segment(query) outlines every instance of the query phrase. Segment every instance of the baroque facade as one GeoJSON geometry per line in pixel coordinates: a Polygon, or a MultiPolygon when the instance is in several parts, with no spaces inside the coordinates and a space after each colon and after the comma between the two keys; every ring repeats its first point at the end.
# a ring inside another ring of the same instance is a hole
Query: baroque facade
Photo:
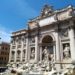
{"type": "Polygon", "coordinates": [[[10,57],[9,62],[12,63],[12,62],[17,64],[18,63],[24,63],[28,62],[32,63],[36,63],[40,61],[44,61],[46,60],[54,62],[60,68],[61,64],[64,63],[64,64],[67,63],[71,63],[71,61],[75,61],[75,8],[72,6],[71,5],[63,9],[59,10],[53,10],[53,8],[51,6],[45,5],[41,11],[41,14],[37,17],[31,20],[29,20],[28,25],[28,29],[21,30],[16,32],[13,32],[11,38],[10,57]]]}

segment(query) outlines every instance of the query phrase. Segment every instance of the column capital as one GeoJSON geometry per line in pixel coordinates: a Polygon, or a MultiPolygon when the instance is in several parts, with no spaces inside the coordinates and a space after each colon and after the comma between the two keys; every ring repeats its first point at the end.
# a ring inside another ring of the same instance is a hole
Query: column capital
{"type": "Polygon", "coordinates": [[[38,56],[39,52],[38,49],[39,51],[38,46],[38,36],[35,36],[35,61],[37,62],[39,58],[38,56]]]}

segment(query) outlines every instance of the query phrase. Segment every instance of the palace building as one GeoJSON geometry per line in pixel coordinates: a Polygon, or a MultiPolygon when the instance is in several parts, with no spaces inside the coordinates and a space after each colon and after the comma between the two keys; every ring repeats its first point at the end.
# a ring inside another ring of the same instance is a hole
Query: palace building
{"type": "Polygon", "coordinates": [[[46,61],[44,60],[53,61],[56,65],[57,63],[60,69],[60,64],[63,63],[72,63],[70,62],[75,61],[75,9],[74,7],[70,5],[67,7],[60,10],[53,10],[53,7],[48,5],[45,5],[41,11],[40,15],[33,19],[29,20],[27,24],[28,24],[28,29],[25,29],[17,31],[12,33],[11,40],[10,54],[9,61],[11,63],[18,64],[16,63],[22,64],[20,63],[25,63],[29,62],[30,63],[38,63],[40,61],[46,61]]]}
{"type": "Polygon", "coordinates": [[[10,44],[5,42],[1,42],[0,45],[0,67],[6,67],[7,63],[8,65],[9,59],[10,48],[10,44]]]}

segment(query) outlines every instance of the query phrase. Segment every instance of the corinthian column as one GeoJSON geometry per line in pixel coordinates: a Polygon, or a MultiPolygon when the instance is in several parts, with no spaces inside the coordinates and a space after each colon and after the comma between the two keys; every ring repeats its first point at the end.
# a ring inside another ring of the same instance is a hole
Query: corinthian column
{"type": "Polygon", "coordinates": [[[54,61],[55,63],[56,57],[55,45],[53,47],[53,51],[54,61]]]}
{"type": "Polygon", "coordinates": [[[37,62],[39,58],[38,49],[38,36],[36,34],[35,39],[35,61],[37,62]]]}
{"type": "MultiPolygon", "coordinates": [[[[59,32],[57,30],[56,35],[56,62],[59,63],[60,63],[60,56],[61,58],[60,49],[60,41],[59,36],[59,32]]],[[[59,71],[61,67],[60,68],[60,64],[58,64],[56,65],[57,71],[59,71]]]]}
{"type": "Polygon", "coordinates": [[[17,47],[18,45],[16,41],[16,46],[15,53],[15,57],[14,61],[16,64],[17,54],[17,47]]]}
{"type": "Polygon", "coordinates": [[[42,61],[42,45],[40,48],[40,61],[42,61]]]}
{"type": "Polygon", "coordinates": [[[26,39],[26,53],[25,58],[26,62],[29,61],[30,57],[30,52],[29,41],[28,36],[26,39]]]}
{"type": "Polygon", "coordinates": [[[22,42],[21,47],[22,45],[21,50],[21,57],[20,62],[22,62],[23,56],[23,40],[21,40],[21,44],[22,42]]]}
{"type": "Polygon", "coordinates": [[[74,31],[74,27],[72,25],[69,29],[69,34],[70,42],[70,46],[71,56],[72,60],[75,60],[75,38],[74,31]]]}

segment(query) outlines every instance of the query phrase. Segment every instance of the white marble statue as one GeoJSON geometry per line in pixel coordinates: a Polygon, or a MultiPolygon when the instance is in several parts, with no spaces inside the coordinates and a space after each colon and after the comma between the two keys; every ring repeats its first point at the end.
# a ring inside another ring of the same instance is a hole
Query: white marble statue
{"type": "Polygon", "coordinates": [[[48,61],[49,60],[48,57],[49,55],[47,47],[45,47],[44,51],[43,49],[44,59],[42,60],[46,61],[44,60],[48,61]]]}
{"type": "Polygon", "coordinates": [[[69,58],[70,56],[70,52],[69,54],[70,48],[66,43],[66,45],[64,49],[64,54],[65,58],[69,58]]]}
{"type": "Polygon", "coordinates": [[[34,48],[31,52],[31,57],[30,55],[31,59],[33,59],[35,58],[35,51],[34,48]]]}
{"type": "Polygon", "coordinates": [[[70,57],[70,52],[69,54],[70,50],[70,47],[66,44],[63,52],[64,54],[63,64],[64,62],[63,67],[63,68],[67,68],[72,64],[68,64],[66,63],[71,63],[71,61],[72,61],[70,57]]]}

